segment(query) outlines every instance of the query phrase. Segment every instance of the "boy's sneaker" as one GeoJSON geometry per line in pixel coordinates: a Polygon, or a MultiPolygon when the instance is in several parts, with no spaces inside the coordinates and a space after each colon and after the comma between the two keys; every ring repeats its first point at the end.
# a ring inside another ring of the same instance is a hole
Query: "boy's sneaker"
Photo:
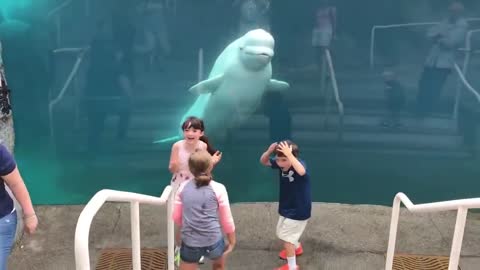
{"type": "MultiPolygon", "coordinates": [[[[297,257],[302,255],[303,253],[303,248],[301,244],[299,244],[298,248],[296,248],[295,252],[295,256],[297,256],[297,257]]],[[[282,250],[279,254],[280,259],[285,260],[287,260],[286,252],[285,248],[284,250],[282,250]]]]}
{"type": "MultiPolygon", "coordinates": [[[[289,265],[287,264],[284,265],[278,268],[273,269],[275,270],[290,270],[289,265]]],[[[300,268],[297,264],[296,269],[297,270],[301,269],[300,268]]]]}
{"type": "Polygon", "coordinates": [[[174,256],[174,262],[176,267],[179,267],[180,263],[180,247],[176,246],[178,247],[175,247],[174,256]]]}
{"type": "Polygon", "coordinates": [[[200,258],[198,263],[200,264],[204,264],[204,258],[205,260],[204,256],[200,256],[202,257],[200,258]]]}

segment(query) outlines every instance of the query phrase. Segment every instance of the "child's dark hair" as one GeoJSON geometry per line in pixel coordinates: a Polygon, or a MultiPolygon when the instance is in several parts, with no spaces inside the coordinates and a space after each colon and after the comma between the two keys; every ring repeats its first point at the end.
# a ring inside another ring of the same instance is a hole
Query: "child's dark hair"
{"type": "Polygon", "coordinates": [[[200,150],[195,152],[191,154],[188,162],[190,171],[194,176],[194,180],[197,187],[200,187],[209,185],[211,178],[212,161],[211,156],[208,152],[204,150],[200,150]]]}
{"type": "MultiPolygon", "coordinates": [[[[187,129],[192,128],[200,130],[204,132],[205,130],[205,126],[203,120],[199,118],[194,116],[189,116],[183,123],[181,127],[183,132],[187,129]]],[[[207,150],[210,155],[212,155],[217,151],[210,142],[207,136],[206,137],[205,135],[200,137],[200,140],[204,142],[207,146],[207,150]]]]}
{"type": "Polygon", "coordinates": [[[275,151],[275,154],[279,157],[285,157],[285,156],[280,150],[279,152],[279,147],[280,143],[285,142],[287,143],[287,145],[292,147],[292,154],[296,157],[298,157],[299,151],[298,145],[293,142],[290,140],[284,140],[286,141],[279,142],[275,151]]]}

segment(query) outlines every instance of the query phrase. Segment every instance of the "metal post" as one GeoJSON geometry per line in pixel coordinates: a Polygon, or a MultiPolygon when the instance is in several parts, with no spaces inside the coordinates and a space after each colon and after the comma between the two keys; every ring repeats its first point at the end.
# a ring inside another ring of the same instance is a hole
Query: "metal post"
{"type": "Polygon", "coordinates": [[[80,117],[81,113],[80,106],[81,101],[80,100],[81,97],[80,92],[79,79],[77,74],[75,74],[74,83],[73,82],[74,92],[74,104],[75,116],[74,123],[75,129],[81,128],[80,127],[80,117]]]}
{"type": "Polygon", "coordinates": [[[341,142],[343,138],[343,119],[344,111],[343,104],[341,101],[338,88],[335,72],[333,65],[333,61],[329,50],[325,48],[325,54],[326,62],[328,65],[328,69],[330,76],[330,80],[332,84],[334,97],[337,104],[339,117],[339,124],[337,138],[338,142],[341,142]]]}
{"type": "MultiPolygon", "coordinates": [[[[480,32],[480,30],[472,30],[467,33],[465,44],[465,55],[464,62],[462,68],[462,72],[465,77],[467,76],[468,69],[471,57],[472,52],[471,43],[471,38],[473,34],[473,33],[480,32]]],[[[458,112],[462,95],[463,85],[460,78],[459,79],[457,83],[455,99],[454,107],[453,112],[453,119],[458,119],[458,112]]]]}
{"type": "MultiPolygon", "coordinates": [[[[461,97],[462,96],[463,84],[460,78],[458,78],[456,89],[455,100],[454,105],[453,114],[452,116],[454,120],[458,119],[458,113],[461,97]]],[[[471,50],[467,48],[464,63],[462,68],[462,72],[465,77],[468,67],[470,59],[471,50]]]]}
{"type": "Polygon", "coordinates": [[[90,0],[85,0],[85,13],[86,17],[89,17],[90,13],[90,0]]]}
{"type": "Polygon", "coordinates": [[[56,140],[54,130],[54,125],[53,108],[53,104],[50,103],[49,106],[49,119],[50,135],[50,139],[51,145],[55,153],[56,153],[57,146],[56,145],[56,140]]]}
{"type": "Polygon", "coordinates": [[[327,76],[327,63],[326,54],[324,53],[321,54],[322,60],[321,58],[320,75],[321,82],[320,89],[321,97],[325,97],[325,88],[327,76]]]}
{"type": "Polygon", "coordinates": [[[139,201],[135,201],[130,203],[131,207],[131,224],[132,246],[132,262],[133,270],[141,270],[141,259],[140,236],[140,224],[139,205],[139,201]]]}
{"type": "Polygon", "coordinates": [[[60,14],[56,14],[55,16],[56,32],[56,37],[57,47],[60,47],[61,39],[61,21],[60,14]]]}
{"type": "Polygon", "coordinates": [[[176,195],[177,185],[174,184],[176,183],[172,183],[172,188],[167,204],[167,237],[168,241],[167,245],[167,252],[168,270],[174,270],[174,251],[175,235],[175,231],[174,224],[172,216],[173,212],[175,193],[176,195]]]}
{"type": "Polygon", "coordinates": [[[203,79],[203,75],[204,57],[203,48],[200,48],[198,52],[198,82],[201,82],[203,79]]]}
{"type": "Polygon", "coordinates": [[[370,51],[370,68],[373,69],[374,67],[374,58],[375,40],[375,36],[376,26],[374,26],[371,31],[370,51]]]}
{"type": "Polygon", "coordinates": [[[449,265],[449,270],[457,270],[459,262],[461,251],[464,232],[468,210],[467,208],[461,207],[458,210],[455,228],[450,256],[449,265]]]}
{"type": "Polygon", "coordinates": [[[392,270],[393,266],[394,255],[395,249],[396,241],[398,226],[400,210],[400,202],[401,204],[400,198],[395,197],[393,204],[391,221],[390,228],[388,247],[386,257],[386,263],[385,270],[392,270]]]}

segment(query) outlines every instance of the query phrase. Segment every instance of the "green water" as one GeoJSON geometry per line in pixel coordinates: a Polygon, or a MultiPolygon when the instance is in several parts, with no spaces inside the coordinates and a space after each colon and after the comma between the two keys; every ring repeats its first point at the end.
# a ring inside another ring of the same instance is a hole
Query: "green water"
{"type": "MultiPolygon", "coordinates": [[[[477,186],[478,160],[461,160],[453,162],[451,160],[390,158],[382,155],[351,154],[347,155],[312,151],[303,150],[302,158],[306,160],[312,183],[312,192],[314,201],[360,204],[375,204],[390,205],[395,194],[400,191],[404,192],[417,203],[479,196],[474,188],[458,188],[477,186]]],[[[98,191],[105,188],[142,193],[159,196],[171,177],[166,168],[166,164],[159,164],[158,168],[144,169],[128,168],[128,164],[102,165],[89,164],[84,161],[67,160],[59,161],[53,156],[39,154],[17,153],[18,162],[35,204],[84,204],[98,191]]],[[[215,178],[226,185],[232,202],[245,202],[276,201],[278,194],[277,173],[260,165],[258,159],[263,149],[258,148],[245,151],[236,150],[232,155],[225,153],[223,161],[215,171],[215,178]]]]}
{"type": "MultiPolygon", "coordinates": [[[[75,0],[62,11],[60,37],[57,33],[56,17],[47,18],[47,12],[63,2],[35,0],[36,6],[27,9],[29,1],[0,0],[0,6],[11,18],[20,20],[30,28],[0,29],[4,62],[12,95],[17,141],[15,156],[35,204],[84,204],[100,189],[112,189],[159,195],[172,178],[167,169],[170,145],[153,145],[153,139],[175,135],[179,119],[195,98],[186,90],[197,82],[199,48],[203,49],[204,68],[203,77],[209,72],[216,58],[224,48],[238,36],[238,11],[227,1],[180,0],[176,12],[168,8],[161,19],[154,19],[155,25],[166,23],[170,52],[160,43],[160,57],[150,67],[145,55],[136,55],[129,66],[134,76],[132,118],[125,141],[115,141],[115,126],[108,121],[102,134],[102,151],[93,157],[86,154],[89,113],[93,106],[83,99],[84,95],[104,90],[98,84],[104,74],[89,67],[103,65],[101,53],[89,52],[80,67],[77,79],[68,87],[66,96],[55,108],[53,122],[49,121],[48,104],[59,94],[79,55],[71,53],[51,53],[58,48],[79,48],[89,46],[100,30],[98,22],[116,14],[121,17],[111,23],[118,33],[128,33],[129,14],[118,13],[135,10],[131,5],[139,1],[90,1],[89,15],[85,15],[86,1],[75,0]],[[54,125],[55,138],[50,137],[50,124],[54,125]]],[[[394,142],[372,146],[338,147],[313,144],[298,140],[302,158],[306,161],[312,180],[314,201],[389,205],[397,192],[403,191],[416,203],[471,197],[478,197],[480,168],[477,159],[436,154],[446,152],[464,153],[461,148],[436,149],[426,157],[422,149],[409,155],[389,153],[390,148],[404,150],[394,142]]],[[[373,26],[396,23],[439,21],[446,15],[447,1],[383,0],[364,1],[332,1],[338,10],[338,33],[331,48],[338,83],[347,114],[353,116],[372,114],[379,116],[385,114],[381,73],[385,69],[395,69],[406,86],[410,104],[414,101],[423,60],[431,43],[424,39],[426,27],[378,31],[375,50],[378,66],[369,70],[370,32],[373,26]]],[[[273,63],[273,78],[290,82],[292,87],[283,102],[292,110],[293,134],[321,130],[325,104],[319,90],[319,71],[313,68],[318,59],[311,45],[311,32],[314,19],[311,1],[272,1],[270,13],[272,33],[276,41],[273,63]]],[[[259,165],[258,158],[269,144],[264,135],[253,141],[243,141],[225,149],[223,159],[215,171],[215,179],[226,185],[232,202],[276,201],[278,194],[277,173],[259,165]]],[[[454,93],[454,82],[448,82],[438,112],[444,120],[450,117],[454,93]]],[[[468,79],[476,86],[480,85],[479,59],[473,57],[468,79]]],[[[478,17],[480,3],[466,0],[466,17],[478,17]]],[[[121,47],[136,38],[125,34],[117,38],[114,48],[121,47]]],[[[136,25],[145,23],[137,32],[149,28],[139,15],[132,17],[136,25]]],[[[268,133],[268,121],[258,121],[266,126],[254,127],[257,133],[268,133]]],[[[367,134],[380,140],[386,131],[377,131],[367,134]]],[[[106,110],[116,111],[118,104],[105,105],[106,110]]],[[[434,141],[438,137],[435,130],[427,130],[434,141]]],[[[336,106],[332,101],[331,115],[337,115],[336,106]]],[[[248,126],[231,132],[250,132],[248,126]]],[[[423,130],[409,130],[404,136],[417,132],[421,134],[423,130]]],[[[451,141],[462,139],[448,133],[451,141]]],[[[478,28],[479,24],[472,22],[471,29],[478,28]]],[[[279,120],[281,129],[288,125],[279,120]]],[[[278,115],[289,115],[282,110],[278,115]]],[[[416,148],[415,140],[409,147],[416,148]]],[[[106,36],[115,32],[111,28],[106,36]]]]}

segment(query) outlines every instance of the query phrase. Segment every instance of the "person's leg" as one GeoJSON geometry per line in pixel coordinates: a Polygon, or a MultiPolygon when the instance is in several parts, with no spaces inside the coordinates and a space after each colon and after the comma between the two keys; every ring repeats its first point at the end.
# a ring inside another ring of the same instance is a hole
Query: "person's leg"
{"type": "Polygon", "coordinates": [[[187,263],[183,261],[181,261],[179,269],[182,270],[197,270],[198,268],[198,263],[187,263]]]}
{"type": "Polygon", "coordinates": [[[285,242],[284,240],[284,247],[286,251],[287,265],[288,263],[289,269],[296,269],[297,264],[296,261],[295,248],[295,244],[289,242],[285,242]]]}
{"type": "Polygon", "coordinates": [[[91,153],[95,152],[99,149],[100,145],[100,138],[104,128],[106,117],[106,113],[103,109],[99,107],[102,105],[95,101],[96,102],[89,102],[88,115],[88,124],[89,128],[88,135],[88,149],[91,153]]]}
{"type": "Polygon", "coordinates": [[[180,270],[197,270],[198,266],[198,262],[203,252],[203,248],[201,248],[189,247],[183,244],[181,245],[180,252],[181,261],[180,264],[180,270]]]}
{"type": "Polygon", "coordinates": [[[385,104],[386,114],[384,118],[381,123],[383,127],[389,127],[392,125],[393,125],[394,120],[393,119],[394,112],[394,108],[392,100],[392,94],[388,91],[390,90],[385,90],[385,104]]]}
{"type": "Polygon", "coordinates": [[[130,101],[126,97],[125,100],[122,100],[120,105],[119,112],[119,121],[118,125],[117,138],[120,139],[124,139],[126,136],[128,129],[130,121],[131,111],[130,101]]]}
{"type": "Polygon", "coordinates": [[[221,256],[221,257],[217,259],[212,262],[212,269],[215,270],[221,270],[225,269],[225,266],[226,256],[221,256]]]}
{"type": "Polygon", "coordinates": [[[432,72],[432,68],[425,67],[421,75],[418,85],[418,91],[416,101],[416,107],[415,109],[416,113],[419,117],[423,117],[428,109],[426,108],[427,98],[428,92],[430,88],[430,83],[432,79],[431,76],[432,72]]]}
{"type": "Polygon", "coordinates": [[[432,110],[434,105],[435,105],[440,98],[443,89],[449,74],[450,74],[450,69],[438,68],[433,70],[431,82],[431,88],[429,94],[430,109],[432,110]]]}
{"type": "Polygon", "coordinates": [[[17,214],[15,210],[14,212],[0,219],[0,270],[7,270],[8,260],[14,240],[16,231],[17,223],[17,214]]]}
{"type": "Polygon", "coordinates": [[[224,253],[225,249],[225,243],[223,237],[222,239],[212,246],[206,249],[206,257],[213,261],[212,264],[212,269],[215,270],[221,270],[225,269],[225,263],[226,259],[223,253],[224,253]]]}
{"type": "Polygon", "coordinates": [[[476,144],[476,139],[477,133],[475,119],[474,115],[469,108],[464,106],[460,106],[459,111],[457,124],[459,133],[463,136],[463,143],[466,148],[470,153],[474,153],[474,149],[476,144]]]}
{"type": "Polygon", "coordinates": [[[286,270],[291,270],[298,269],[298,266],[296,262],[296,254],[298,249],[301,249],[301,244],[300,246],[299,240],[305,229],[308,220],[299,221],[286,218],[281,218],[277,226],[277,235],[284,243],[285,253],[287,264],[277,269],[286,270]]]}

